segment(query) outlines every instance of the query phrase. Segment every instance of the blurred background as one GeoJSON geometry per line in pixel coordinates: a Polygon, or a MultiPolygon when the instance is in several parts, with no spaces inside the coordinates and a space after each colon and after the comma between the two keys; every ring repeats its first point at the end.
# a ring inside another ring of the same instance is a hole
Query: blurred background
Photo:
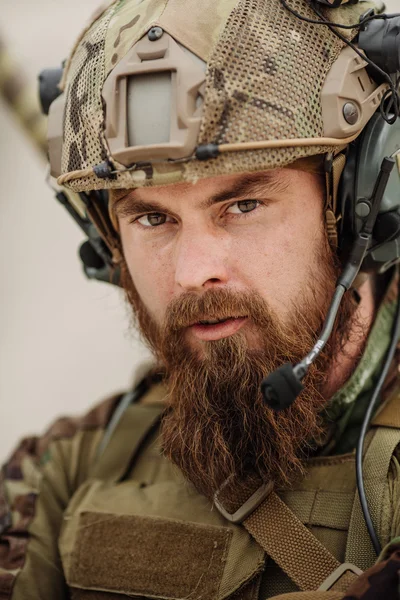
{"type": "MultiPolygon", "coordinates": [[[[22,435],[40,433],[57,415],[79,413],[116,390],[123,390],[131,382],[136,366],[148,358],[148,354],[129,330],[129,320],[121,292],[110,285],[88,281],[82,273],[77,253],[83,235],[62,206],[58,204],[45,182],[46,162],[17,121],[4,100],[0,100],[0,414],[0,463],[22,435]]],[[[35,93],[37,75],[43,68],[59,66],[86,22],[101,2],[97,0],[0,0],[1,15],[0,28],[0,83],[4,83],[5,73],[14,72],[16,83],[24,75],[35,93]]],[[[12,94],[12,85],[8,84],[7,91],[12,94]]]]}
{"type": "MultiPolygon", "coordinates": [[[[132,380],[135,368],[150,357],[129,328],[129,321],[121,292],[109,285],[85,280],[76,251],[84,237],[45,184],[46,165],[43,157],[17,121],[4,100],[0,99],[0,416],[0,463],[22,435],[42,432],[57,415],[81,413],[112,392],[126,388],[132,380]]],[[[86,21],[100,4],[100,0],[0,0],[1,15],[0,32],[0,84],[4,83],[7,73],[14,73],[16,81],[24,76],[35,92],[37,74],[44,68],[58,66],[66,56],[86,21]]],[[[387,0],[387,11],[399,10],[399,0],[387,0]]],[[[13,84],[8,83],[8,94],[13,93],[13,84]]],[[[30,122],[35,129],[41,125],[30,122]]]]}

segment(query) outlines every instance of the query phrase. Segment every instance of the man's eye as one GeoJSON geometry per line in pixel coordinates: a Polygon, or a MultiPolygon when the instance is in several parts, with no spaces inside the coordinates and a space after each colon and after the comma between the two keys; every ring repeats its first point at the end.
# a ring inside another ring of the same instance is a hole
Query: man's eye
{"type": "Polygon", "coordinates": [[[140,223],[140,224],[146,227],[155,227],[163,224],[167,221],[167,217],[165,214],[157,213],[152,213],[143,216],[136,220],[140,223]]]}
{"type": "Polygon", "coordinates": [[[239,201],[229,206],[226,212],[231,213],[237,214],[246,213],[250,212],[254,210],[259,206],[260,202],[256,200],[242,200],[244,201],[239,201]]]}

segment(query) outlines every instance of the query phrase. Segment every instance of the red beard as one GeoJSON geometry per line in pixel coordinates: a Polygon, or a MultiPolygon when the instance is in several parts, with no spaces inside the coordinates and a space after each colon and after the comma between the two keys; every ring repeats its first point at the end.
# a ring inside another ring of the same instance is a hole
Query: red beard
{"type": "Polygon", "coordinates": [[[165,455],[178,466],[199,491],[210,498],[229,476],[241,477],[251,471],[265,481],[273,480],[277,488],[289,486],[303,471],[304,460],[311,448],[325,434],[321,412],[326,402],[321,391],[331,366],[331,357],[341,351],[348,337],[356,305],[351,295],[347,293],[342,303],[332,336],[323,353],[312,366],[304,381],[305,389],[290,408],[277,414],[265,404],[260,391],[261,379],[284,363],[297,363],[308,353],[316,341],[321,330],[334,289],[338,270],[328,244],[319,258],[319,271],[296,297],[288,324],[283,324],[257,293],[239,294],[225,288],[210,289],[202,294],[186,293],[172,301],[168,307],[163,327],[158,327],[144,306],[132,282],[125,264],[122,269],[124,288],[142,333],[161,365],[169,391],[166,412],[162,425],[162,444],[165,455]],[[224,319],[233,315],[247,315],[249,324],[233,336],[216,341],[201,343],[201,352],[188,343],[187,327],[204,318],[224,319]],[[245,330],[253,332],[257,343],[250,345],[245,330]]]}

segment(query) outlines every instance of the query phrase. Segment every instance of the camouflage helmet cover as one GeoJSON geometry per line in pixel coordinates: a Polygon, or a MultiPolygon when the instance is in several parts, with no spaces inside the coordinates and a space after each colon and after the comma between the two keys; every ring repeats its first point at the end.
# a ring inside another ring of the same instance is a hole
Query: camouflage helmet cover
{"type": "MultiPolygon", "coordinates": [[[[299,159],[330,152],[335,154],[357,137],[378,107],[387,86],[374,83],[365,70],[366,63],[327,27],[301,21],[284,8],[279,0],[116,0],[83,33],[67,63],[62,84],[64,92],[54,104],[50,117],[49,135],[50,157],[59,183],[76,191],[127,188],[195,180],[223,174],[270,169],[290,164],[299,159]],[[160,26],[168,37],[207,63],[202,95],[203,101],[197,137],[187,160],[151,160],[151,151],[146,153],[146,166],[140,161],[133,165],[122,164],[113,156],[107,136],[107,104],[104,97],[107,81],[132,49],[138,46],[151,28],[160,26]],[[207,162],[193,158],[195,147],[211,143],[218,144],[223,152],[207,162]],[[357,119],[349,123],[344,119],[343,108],[349,101],[356,107],[357,119]],[[114,172],[111,177],[98,177],[98,165],[112,164],[114,172]]],[[[345,5],[338,9],[324,9],[325,18],[345,24],[357,23],[361,15],[375,4],[367,1],[356,5],[345,5]]],[[[315,16],[307,0],[289,0],[290,6],[310,19],[315,16]]],[[[348,39],[354,38],[357,30],[347,30],[348,39]]]]}

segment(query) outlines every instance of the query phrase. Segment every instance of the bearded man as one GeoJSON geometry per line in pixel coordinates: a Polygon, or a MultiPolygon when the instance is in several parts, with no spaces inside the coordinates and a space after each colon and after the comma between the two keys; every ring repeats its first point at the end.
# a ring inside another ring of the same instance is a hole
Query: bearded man
{"type": "Polygon", "coordinates": [[[90,237],[81,254],[88,275],[121,283],[137,326],[154,354],[154,367],[134,389],[101,403],[82,419],[60,419],[44,437],[24,440],[5,466],[0,507],[0,597],[6,599],[72,598],[90,600],[127,598],[281,600],[397,597],[400,543],[398,446],[400,442],[398,367],[394,354],[398,335],[397,282],[400,163],[400,100],[384,50],[369,59],[370,39],[364,31],[398,27],[396,17],[384,18],[374,3],[310,2],[306,0],[227,0],[216,2],[128,0],[111,3],[83,34],[68,61],[49,113],[50,166],[74,217],[90,237]],[[355,449],[359,438],[363,473],[357,492],[355,449]],[[364,445],[371,412],[376,412],[364,445]]]}

